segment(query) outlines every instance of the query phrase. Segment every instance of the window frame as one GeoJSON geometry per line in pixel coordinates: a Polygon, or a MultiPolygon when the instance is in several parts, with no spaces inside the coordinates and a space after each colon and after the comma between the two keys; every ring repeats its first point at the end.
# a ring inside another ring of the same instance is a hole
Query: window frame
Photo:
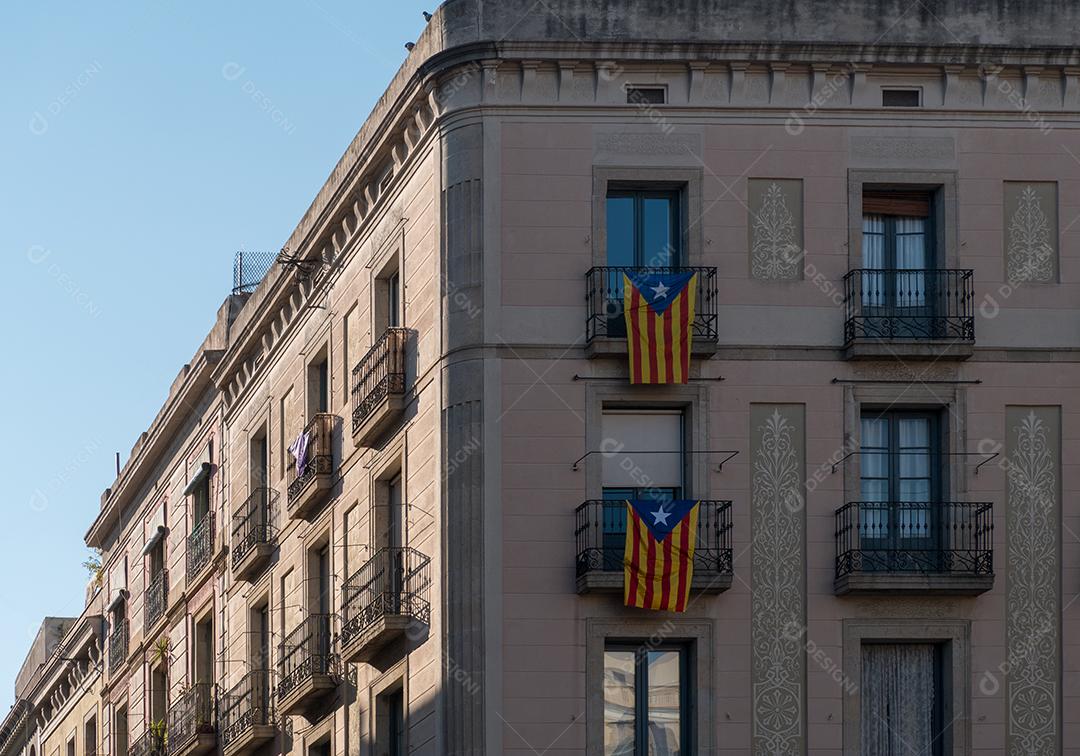
{"type": "MultiPolygon", "coordinates": [[[[648,696],[649,692],[648,671],[648,657],[651,652],[677,652],[679,656],[679,721],[680,755],[693,756],[695,750],[693,745],[695,689],[691,674],[693,667],[693,642],[683,642],[673,641],[657,643],[650,639],[630,639],[612,638],[606,640],[603,648],[605,676],[606,672],[606,660],[608,652],[633,652],[635,656],[634,699],[634,756],[649,756],[648,727],[648,696]]],[[[606,717],[602,724],[606,728],[606,717]]]]}
{"type": "MultiPolygon", "coordinates": [[[[607,204],[613,199],[633,199],[633,262],[629,267],[681,267],[685,266],[683,249],[685,245],[686,228],[683,206],[684,187],[676,187],[664,182],[650,182],[633,183],[613,182],[608,185],[606,194],[604,198],[606,223],[610,225],[611,219],[607,204]],[[644,201],[650,199],[669,199],[668,221],[673,231],[670,235],[672,248],[668,265],[649,265],[645,259],[644,235],[645,227],[644,201]]],[[[605,234],[606,243],[604,253],[610,265],[609,247],[610,243],[610,234],[605,234]]]]}

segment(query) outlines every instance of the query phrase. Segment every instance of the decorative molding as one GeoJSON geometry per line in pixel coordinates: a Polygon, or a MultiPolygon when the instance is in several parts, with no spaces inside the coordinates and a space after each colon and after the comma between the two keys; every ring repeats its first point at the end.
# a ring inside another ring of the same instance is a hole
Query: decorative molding
{"type": "Polygon", "coordinates": [[[798,179],[748,179],[748,196],[751,276],[760,280],[796,280],[802,278],[803,244],[802,203],[802,181],[798,179]]]}
{"type": "Polygon", "coordinates": [[[1006,229],[1005,234],[1006,276],[1010,284],[1027,283],[1050,283],[1056,281],[1058,265],[1057,236],[1056,184],[1052,182],[1025,183],[1005,182],[1005,197],[1006,229]]]}
{"type": "Polygon", "coordinates": [[[1009,756],[1060,753],[1061,668],[1060,439],[1060,407],[1006,407],[1007,504],[1006,509],[1006,651],[1007,747],[1009,756]]]}
{"type": "Polygon", "coordinates": [[[806,746],[806,718],[805,714],[806,666],[802,640],[805,630],[805,510],[802,496],[805,474],[804,405],[755,405],[751,405],[752,496],[751,501],[752,577],[751,637],[752,649],[752,754],[763,756],[802,756],[806,746]]]}

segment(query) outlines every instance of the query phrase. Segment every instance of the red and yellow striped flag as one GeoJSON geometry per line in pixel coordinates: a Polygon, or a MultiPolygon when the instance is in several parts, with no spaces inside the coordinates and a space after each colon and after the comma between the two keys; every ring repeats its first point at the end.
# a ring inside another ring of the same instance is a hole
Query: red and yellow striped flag
{"type": "Polygon", "coordinates": [[[626,325],[631,384],[657,384],[688,383],[693,324],[695,314],[696,272],[680,273],[640,273],[631,277],[624,274],[624,314],[626,325]]]}
{"type": "Polygon", "coordinates": [[[624,556],[624,605],[654,610],[684,611],[688,601],[692,577],[699,504],[697,500],[627,500],[627,521],[624,556]]]}

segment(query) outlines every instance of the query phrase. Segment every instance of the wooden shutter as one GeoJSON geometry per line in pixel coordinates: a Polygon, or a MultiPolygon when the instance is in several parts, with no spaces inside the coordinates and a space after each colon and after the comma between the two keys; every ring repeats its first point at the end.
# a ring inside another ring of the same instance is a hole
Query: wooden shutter
{"type": "Polygon", "coordinates": [[[897,191],[863,190],[863,214],[868,215],[885,215],[915,217],[928,217],[930,213],[930,193],[923,191],[897,191]]]}

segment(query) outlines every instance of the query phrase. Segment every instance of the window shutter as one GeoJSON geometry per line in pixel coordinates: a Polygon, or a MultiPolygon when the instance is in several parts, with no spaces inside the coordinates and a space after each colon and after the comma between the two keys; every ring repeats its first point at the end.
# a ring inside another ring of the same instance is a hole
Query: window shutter
{"type": "Polygon", "coordinates": [[[884,215],[914,217],[928,217],[930,213],[930,194],[922,191],[893,191],[863,190],[863,214],[868,215],[884,215]]]}
{"type": "Polygon", "coordinates": [[[677,411],[606,411],[603,416],[603,441],[601,447],[603,454],[603,487],[680,487],[683,482],[683,462],[682,413],[677,411]]]}

